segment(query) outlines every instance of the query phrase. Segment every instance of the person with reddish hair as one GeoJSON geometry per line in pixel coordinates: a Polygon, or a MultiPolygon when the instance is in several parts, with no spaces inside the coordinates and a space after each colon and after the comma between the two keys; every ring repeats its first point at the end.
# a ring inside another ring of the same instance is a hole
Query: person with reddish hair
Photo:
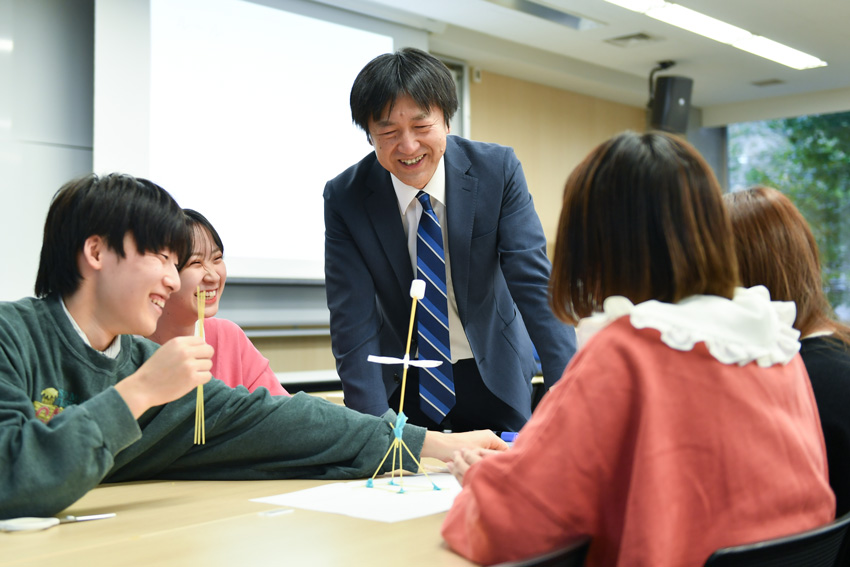
{"type": "Polygon", "coordinates": [[[780,301],[793,301],[796,305],[795,328],[801,332],[801,355],[810,379],[817,404],[826,445],[830,483],[836,496],[836,514],[840,516],[850,512],[850,376],[850,327],[837,320],[824,292],[818,246],[806,220],[790,199],[778,190],[763,186],[757,186],[747,190],[723,195],[729,210],[736,243],[740,277],[745,286],[763,285],[769,289],[772,299],[780,301]]]}

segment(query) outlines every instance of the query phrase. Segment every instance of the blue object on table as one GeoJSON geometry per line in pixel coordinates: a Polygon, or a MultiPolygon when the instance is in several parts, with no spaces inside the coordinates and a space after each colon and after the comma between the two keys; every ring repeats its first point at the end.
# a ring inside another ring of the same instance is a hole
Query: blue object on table
{"type": "Polygon", "coordinates": [[[509,432],[505,431],[507,432],[502,432],[500,435],[501,439],[508,443],[513,443],[515,440],[518,434],[517,432],[509,432]]]}

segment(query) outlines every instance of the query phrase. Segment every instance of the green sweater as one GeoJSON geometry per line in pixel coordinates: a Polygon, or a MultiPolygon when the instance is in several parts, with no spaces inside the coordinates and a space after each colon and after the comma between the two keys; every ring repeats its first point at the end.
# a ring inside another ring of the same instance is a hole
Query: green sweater
{"type": "MultiPolygon", "coordinates": [[[[120,354],[113,360],[87,346],[72,326],[57,297],[43,299],[29,298],[10,303],[0,303],[0,519],[21,516],[55,515],[100,483],[150,479],[190,479],[213,480],[305,478],[346,479],[372,476],[394,438],[389,415],[377,419],[302,393],[292,397],[270,396],[264,388],[250,394],[244,387],[232,389],[216,379],[204,386],[206,445],[193,445],[196,396],[195,390],[178,400],[149,410],[136,421],[113,385],[133,372],[158,348],[154,342],[131,336],[122,336],[120,354]]],[[[420,454],[426,430],[406,424],[403,439],[414,454],[420,454]]]]}

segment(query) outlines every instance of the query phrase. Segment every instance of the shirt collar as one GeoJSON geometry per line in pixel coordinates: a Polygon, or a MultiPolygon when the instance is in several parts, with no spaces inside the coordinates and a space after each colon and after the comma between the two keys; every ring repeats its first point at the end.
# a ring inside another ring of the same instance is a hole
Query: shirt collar
{"type": "MultiPolygon", "coordinates": [[[[87,346],[93,348],[88,338],[84,332],[74,319],[64,302],[64,298],[59,297],[60,303],[72,326],[87,346]]],[[[96,351],[109,358],[116,359],[120,351],[121,342],[120,340],[120,336],[116,336],[111,343],[104,351],[96,351]]]]}
{"type": "MultiPolygon", "coordinates": [[[[433,201],[435,199],[445,206],[445,173],[444,156],[439,159],[437,167],[433,176],[422,190],[430,195],[433,201]]],[[[420,190],[414,187],[405,184],[392,174],[390,174],[393,185],[399,204],[400,211],[404,213],[413,201],[420,190]]]]}
{"type": "Polygon", "coordinates": [[[660,331],[661,341],[671,348],[682,351],[692,350],[697,343],[704,342],[710,354],[721,363],[744,365],[753,361],[764,367],[776,364],[787,364],[800,349],[799,332],[792,326],[796,316],[796,305],[792,302],[771,301],[768,290],[763,285],[750,288],[737,288],[731,300],[716,296],[694,295],[675,304],[652,300],[634,305],[624,296],[610,296],[603,301],[603,311],[582,319],[575,328],[580,347],[588,342],[590,338],[620,317],[629,316],[631,324],[637,329],[650,328],[660,331]]]}

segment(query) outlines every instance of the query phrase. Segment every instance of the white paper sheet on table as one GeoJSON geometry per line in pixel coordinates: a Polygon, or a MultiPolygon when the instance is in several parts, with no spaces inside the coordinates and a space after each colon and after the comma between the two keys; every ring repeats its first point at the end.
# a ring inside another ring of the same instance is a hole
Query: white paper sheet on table
{"type": "Polygon", "coordinates": [[[404,476],[403,483],[404,493],[398,493],[402,482],[398,476],[394,480],[394,485],[389,485],[390,478],[379,478],[374,480],[374,487],[370,488],[366,487],[366,480],[334,483],[294,492],[254,499],[252,501],[257,502],[341,514],[359,518],[392,523],[447,511],[461,488],[457,481],[451,474],[440,473],[438,474],[404,476]],[[434,490],[431,480],[441,489],[434,490]]]}

